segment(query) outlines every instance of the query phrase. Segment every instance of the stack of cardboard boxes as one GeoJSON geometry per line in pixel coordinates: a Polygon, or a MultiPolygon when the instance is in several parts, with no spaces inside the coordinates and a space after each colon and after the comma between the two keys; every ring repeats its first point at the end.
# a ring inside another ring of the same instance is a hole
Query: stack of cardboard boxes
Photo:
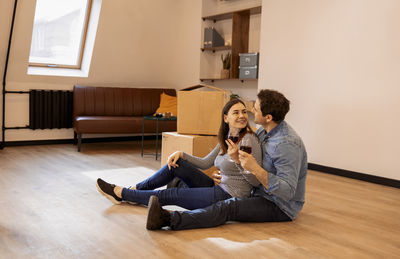
{"type": "MultiPolygon", "coordinates": [[[[218,141],[217,136],[221,121],[221,112],[225,103],[229,101],[230,95],[229,91],[224,90],[210,86],[201,85],[197,85],[192,87],[186,88],[178,91],[178,103],[177,126],[177,132],[164,132],[162,138],[162,153],[161,166],[166,163],[169,155],[178,150],[183,151],[194,156],[203,157],[213,150],[218,141]]],[[[217,168],[213,168],[204,171],[208,176],[217,168]]]]}

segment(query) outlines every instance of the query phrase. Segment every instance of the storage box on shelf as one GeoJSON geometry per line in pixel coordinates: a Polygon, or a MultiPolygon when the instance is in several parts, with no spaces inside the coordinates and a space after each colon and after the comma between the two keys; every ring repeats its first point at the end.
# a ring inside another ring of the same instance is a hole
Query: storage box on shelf
{"type": "Polygon", "coordinates": [[[257,53],[239,53],[240,60],[239,63],[240,63],[239,70],[239,78],[242,79],[257,79],[258,77],[258,66],[259,54],[257,53]]]}
{"type": "Polygon", "coordinates": [[[258,77],[258,70],[257,66],[253,66],[255,67],[240,67],[240,71],[239,78],[242,79],[257,79],[258,77]]]}
{"type": "Polygon", "coordinates": [[[204,48],[222,47],[223,46],[225,45],[224,39],[222,37],[216,30],[216,29],[212,27],[208,27],[204,29],[204,48]]]}
{"type": "MultiPolygon", "coordinates": [[[[167,163],[169,155],[178,150],[194,156],[203,157],[213,150],[216,145],[218,141],[216,136],[185,135],[174,132],[163,132],[162,137],[161,166],[167,163]]],[[[211,168],[202,172],[210,176],[213,171],[218,170],[214,167],[211,168]]]]}
{"type": "Polygon", "coordinates": [[[258,66],[259,60],[259,54],[256,52],[252,53],[239,53],[239,66],[242,67],[251,67],[258,66]]]}
{"type": "Polygon", "coordinates": [[[213,135],[217,135],[221,120],[221,111],[226,102],[228,102],[230,97],[230,92],[216,87],[203,85],[198,85],[179,90],[178,92],[178,112],[177,131],[181,134],[194,134],[213,135]]]}

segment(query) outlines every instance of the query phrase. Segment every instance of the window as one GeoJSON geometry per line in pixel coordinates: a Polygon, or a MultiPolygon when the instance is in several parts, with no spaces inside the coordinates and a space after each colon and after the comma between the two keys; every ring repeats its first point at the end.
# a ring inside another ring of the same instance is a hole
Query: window
{"type": "Polygon", "coordinates": [[[29,62],[29,66],[61,67],[59,68],[81,68],[83,52],[92,0],[37,0],[36,5],[29,62]]]}

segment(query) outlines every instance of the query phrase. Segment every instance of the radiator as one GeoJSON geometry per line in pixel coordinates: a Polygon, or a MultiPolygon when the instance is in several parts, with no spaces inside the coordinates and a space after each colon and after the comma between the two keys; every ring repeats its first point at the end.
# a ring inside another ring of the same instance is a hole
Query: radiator
{"type": "Polygon", "coordinates": [[[30,90],[29,95],[29,128],[34,130],[37,129],[49,129],[72,128],[73,106],[73,91],[51,90],[30,90]]]}

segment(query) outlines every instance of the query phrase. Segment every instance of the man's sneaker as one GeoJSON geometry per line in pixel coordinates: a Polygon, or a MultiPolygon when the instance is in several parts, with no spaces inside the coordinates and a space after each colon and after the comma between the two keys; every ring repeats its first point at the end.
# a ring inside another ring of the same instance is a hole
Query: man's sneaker
{"type": "Polygon", "coordinates": [[[160,204],[157,196],[152,195],[149,200],[148,207],[148,212],[146,228],[149,230],[155,230],[160,229],[165,226],[169,226],[170,224],[170,217],[171,219],[170,213],[166,210],[164,210],[160,204]]]}
{"type": "Polygon", "coordinates": [[[115,185],[114,184],[110,184],[106,182],[99,178],[98,178],[96,182],[97,187],[98,191],[115,204],[121,204],[122,199],[115,195],[117,194],[114,193],[114,189],[115,185]]]}

